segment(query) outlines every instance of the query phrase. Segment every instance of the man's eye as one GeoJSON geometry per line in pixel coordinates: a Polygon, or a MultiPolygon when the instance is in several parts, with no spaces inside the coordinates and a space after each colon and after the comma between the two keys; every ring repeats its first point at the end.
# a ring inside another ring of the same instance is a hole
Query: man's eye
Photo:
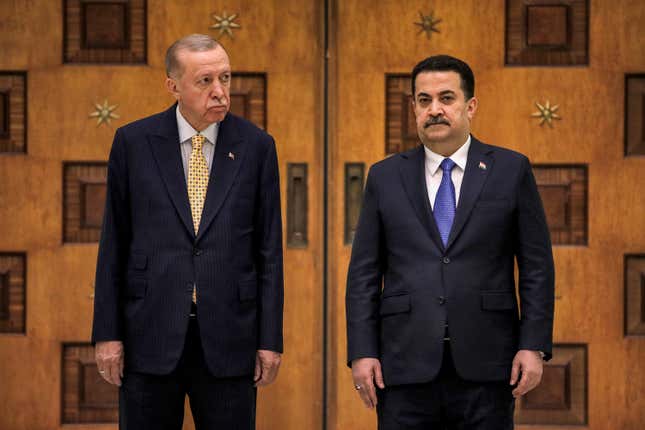
{"type": "Polygon", "coordinates": [[[225,83],[229,81],[231,77],[229,74],[226,74],[221,76],[220,80],[225,83]]]}
{"type": "Polygon", "coordinates": [[[198,84],[202,85],[209,84],[211,80],[207,77],[204,77],[198,81],[198,84]]]}

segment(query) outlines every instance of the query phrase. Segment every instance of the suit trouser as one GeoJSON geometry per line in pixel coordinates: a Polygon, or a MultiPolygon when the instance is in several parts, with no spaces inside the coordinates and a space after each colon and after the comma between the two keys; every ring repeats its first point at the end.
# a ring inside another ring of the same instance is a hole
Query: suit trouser
{"type": "Polygon", "coordinates": [[[514,400],[512,396],[512,388],[507,381],[493,382],[481,382],[467,381],[460,378],[455,370],[448,342],[446,341],[441,369],[437,378],[428,383],[388,386],[383,390],[377,390],[378,398],[378,430],[513,430],[514,400]]]}
{"type": "Polygon", "coordinates": [[[154,375],[130,372],[125,372],[119,395],[119,429],[124,430],[181,430],[183,422],[185,396],[189,396],[190,406],[197,430],[251,430],[255,428],[255,414],[256,390],[253,385],[253,376],[226,378],[214,378],[207,369],[202,350],[197,320],[191,317],[182,356],[176,369],[168,375],[154,375]]]}

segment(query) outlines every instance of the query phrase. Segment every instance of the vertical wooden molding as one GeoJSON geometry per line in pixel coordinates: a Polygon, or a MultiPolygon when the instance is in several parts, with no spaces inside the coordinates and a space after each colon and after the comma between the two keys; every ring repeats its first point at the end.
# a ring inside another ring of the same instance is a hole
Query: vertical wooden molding
{"type": "Polygon", "coordinates": [[[308,215],[308,165],[305,163],[288,163],[287,168],[288,183],[287,184],[287,246],[291,248],[305,248],[308,244],[308,225],[307,221],[308,215]]]}

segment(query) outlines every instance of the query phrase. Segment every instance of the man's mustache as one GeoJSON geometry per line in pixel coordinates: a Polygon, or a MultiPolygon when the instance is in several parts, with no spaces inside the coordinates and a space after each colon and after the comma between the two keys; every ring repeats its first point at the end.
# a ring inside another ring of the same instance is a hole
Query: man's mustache
{"type": "Polygon", "coordinates": [[[424,129],[429,127],[430,126],[440,124],[450,125],[448,121],[443,118],[443,117],[438,116],[436,117],[432,117],[424,123],[424,129]]]}

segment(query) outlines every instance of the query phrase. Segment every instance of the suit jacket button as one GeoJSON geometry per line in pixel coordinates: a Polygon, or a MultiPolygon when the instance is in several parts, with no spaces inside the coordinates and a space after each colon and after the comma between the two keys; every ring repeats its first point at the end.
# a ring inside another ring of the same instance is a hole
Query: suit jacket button
{"type": "Polygon", "coordinates": [[[198,248],[194,248],[193,251],[193,255],[196,256],[200,256],[202,252],[202,250],[198,248]]]}
{"type": "Polygon", "coordinates": [[[444,257],[442,260],[443,263],[445,264],[449,264],[451,261],[449,257],[444,257]]]}
{"type": "Polygon", "coordinates": [[[446,300],[444,296],[439,296],[438,299],[439,304],[442,305],[446,302],[446,300]]]}

